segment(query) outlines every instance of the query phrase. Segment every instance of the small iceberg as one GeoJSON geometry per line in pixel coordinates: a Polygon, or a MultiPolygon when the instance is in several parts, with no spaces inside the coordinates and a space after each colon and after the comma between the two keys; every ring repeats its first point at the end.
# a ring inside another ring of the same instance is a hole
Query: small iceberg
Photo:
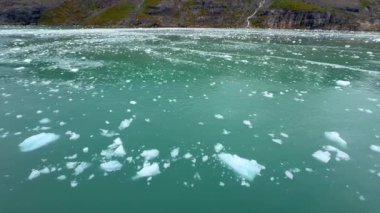
{"type": "Polygon", "coordinates": [[[314,158],[324,163],[328,163],[329,162],[331,158],[331,154],[327,151],[319,150],[315,152],[312,155],[314,158]]]}
{"type": "Polygon", "coordinates": [[[100,168],[106,172],[112,172],[120,170],[122,168],[122,164],[118,161],[117,160],[113,160],[111,161],[105,162],[100,164],[100,168]]]}
{"type": "Polygon", "coordinates": [[[347,142],[342,138],[341,138],[339,133],[337,132],[324,132],[325,137],[329,140],[336,143],[345,148],[347,147],[347,142]]]}
{"type": "Polygon", "coordinates": [[[126,119],[122,121],[121,122],[119,126],[119,130],[123,130],[129,127],[133,120],[133,118],[129,119],[126,119]]]}
{"type": "Polygon", "coordinates": [[[241,177],[247,180],[252,181],[253,181],[256,176],[260,174],[261,170],[265,169],[265,166],[261,165],[254,160],[250,160],[237,156],[239,155],[234,155],[227,153],[222,153],[218,154],[219,161],[221,161],[227,166],[241,177]]]}
{"type": "Polygon", "coordinates": [[[341,80],[337,80],[336,83],[337,86],[340,86],[345,87],[350,85],[350,82],[348,81],[341,80]]]}
{"type": "Polygon", "coordinates": [[[154,159],[154,158],[158,157],[159,153],[160,152],[156,149],[153,149],[149,150],[145,150],[139,155],[145,159],[145,161],[149,161],[154,159]]]}
{"type": "Polygon", "coordinates": [[[371,145],[370,148],[372,151],[379,152],[380,154],[380,146],[376,145],[371,145]]]}
{"type": "Polygon", "coordinates": [[[142,169],[137,172],[136,177],[135,175],[132,179],[136,180],[137,179],[148,177],[151,177],[160,174],[160,171],[158,163],[154,163],[146,165],[142,168],[142,169]]]}
{"type": "Polygon", "coordinates": [[[59,135],[52,133],[39,133],[41,134],[34,135],[30,137],[25,139],[22,143],[19,144],[19,147],[22,152],[27,152],[35,150],[47,145],[59,139],[59,135]]]}

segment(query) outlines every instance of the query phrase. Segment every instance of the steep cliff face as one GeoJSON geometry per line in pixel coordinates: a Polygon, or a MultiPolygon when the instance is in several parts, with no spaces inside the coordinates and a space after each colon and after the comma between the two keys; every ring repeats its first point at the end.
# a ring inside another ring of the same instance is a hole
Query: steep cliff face
{"type": "Polygon", "coordinates": [[[247,27],[247,17],[249,17],[249,26],[268,28],[292,28],[325,29],[368,30],[380,30],[380,1],[376,0],[267,0],[230,0],[226,1],[220,0],[80,0],[0,0],[0,24],[31,24],[64,25],[105,26],[151,27],[247,27]]]}

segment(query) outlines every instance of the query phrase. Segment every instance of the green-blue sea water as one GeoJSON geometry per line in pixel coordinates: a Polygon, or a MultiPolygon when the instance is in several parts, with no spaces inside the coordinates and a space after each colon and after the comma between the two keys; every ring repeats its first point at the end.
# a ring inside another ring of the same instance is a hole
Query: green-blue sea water
{"type": "Polygon", "coordinates": [[[380,33],[320,31],[227,29],[76,29],[0,27],[0,213],[134,212],[139,213],[150,212],[312,212],[376,213],[380,211],[380,33]]]}

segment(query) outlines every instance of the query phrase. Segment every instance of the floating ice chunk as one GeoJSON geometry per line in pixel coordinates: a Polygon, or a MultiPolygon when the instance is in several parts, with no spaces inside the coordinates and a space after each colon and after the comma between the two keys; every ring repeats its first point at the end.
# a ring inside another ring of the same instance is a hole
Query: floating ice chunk
{"type": "Polygon", "coordinates": [[[205,162],[210,158],[206,155],[202,157],[202,161],[205,162]]]}
{"type": "Polygon", "coordinates": [[[47,167],[42,168],[44,169],[39,170],[41,174],[46,174],[50,173],[50,169],[47,167]]]}
{"type": "Polygon", "coordinates": [[[64,134],[71,136],[69,138],[69,140],[76,140],[80,138],[80,135],[72,131],[68,131],[64,134]]]}
{"type": "Polygon", "coordinates": [[[224,116],[220,114],[216,114],[213,116],[217,119],[224,119],[224,116]]]}
{"type": "Polygon", "coordinates": [[[336,83],[336,85],[345,87],[350,85],[350,82],[348,81],[341,80],[337,80],[336,83]]]}
{"type": "Polygon", "coordinates": [[[45,124],[50,123],[50,119],[48,118],[44,118],[40,120],[39,123],[41,124],[45,124]]]}
{"type": "Polygon", "coordinates": [[[193,157],[194,156],[190,153],[186,153],[183,157],[186,159],[189,159],[193,157]]]}
{"type": "Polygon", "coordinates": [[[101,155],[107,157],[105,158],[110,158],[114,156],[115,157],[124,157],[126,155],[126,151],[125,150],[122,142],[120,138],[116,138],[111,145],[109,145],[107,150],[102,150],[101,155]]]}
{"type": "Polygon", "coordinates": [[[329,162],[331,158],[331,154],[327,151],[319,150],[315,152],[312,155],[314,158],[324,163],[328,163],[329,162]]]}
{"type": "Polygon", "coordinates": [[[106,162],[100,164],[100,168],[105,171],[108,172],[112,172],[120,170],[122,168],[122,164],[118,161],[117,160],[114,160],[106,162]]]}
{"type": "Polygon", "coordinates": [[[293,180],[294,176],[292,172],[289,170],[285,171],[285,173],[286,177],[292,180],[293,180]]]}
{"type": "Polygon", "coordinates": [[[136,105],[137,103],[137,102],[132,100],[133,101],[128,102],[132,105],[136,105]]]}
{"type": "Polygon", "coordinates": [[[64,157],[64,158],[69,160],[73,160],[77,158],[77,154],[73,154],[75,155],[64,157]]]}
{"type": "Polygon", "coordinates": [[[34,179],[40,176],[41,174],[42,173],[38,170],[33,169],[28,177],[29,181],[30,180],[34,179]]]}
{"type": "Polygon", "coordinates": [[[156,149],[153,149],[149,150],[145,150],[139,155],[145,159],[145,161],[149,161],[154,159],[158,157],[159,153],[160,152],[156,149]]]}
{"type": "Polygon", "coordinates": [[[380,146],[376,145],[371,145],[370,148],[371,150],[376,152],[380,152],[380,146]]]}
{"type": "Polygon", "coordinates": [[[91,164],[86,162],[81,162],[80,164],[75,167],[74,171],[74,175],[78,175],[82,173],[83,171],[89,167],[90,167],[91,164]]]}
{"type": "Polygon", "coordinates": [[[47,145],[59,139],[59,135],[52,133],[39,133],[41,134],[34,135],[30,137],[25,139],[22,143],[19,144],[19,147],[22,152],[27,152],[32,151],[47,145]]]}
{"type": "Polygon", "coordinates": [[[129,119],[126,119],[122,121],[121,122],[119,126],[119,130],[121,130],[125,129],[129,127],[133,120],[133,118],[129,119]]]}
{"type": "Polygon", "coordinates": [[[14,70],[18,71],[23,70],[26,68],[22,66],[20,67],[14,68],[14,70]]]}
{"type": "Polygon", "coordinates": [[[244,120],[243,123],[245,125],[249,127],[249,128],[253,128],[253,126],[251,122],[251,121],[248,120],[244,120]]]}
{"type": "Polygon", "coordinates": [[[345,140],[341,138],[339,133],[337,132],[325,132],[324,134],[327,139],[338,144],[343,147],[347,147],[347,142],[345,140]]]}
{"type": "Polygon", "coordinates": [[[343,160],[348,161],[350,158],[348,154],[342,151],[335,147],[328,145],[329,146],[324,146],[324,149],[327,151],[331,152],[335,152],[336,154],[335,160],[336,159],[338,161],[343,160]]]}
{"type": "Polygon", "coordinates": [[[169,168],[171,164],[169,162],[165,162],[163,165],[163,166],[165,169],[169,168]]]}
{"type": "Polygon", "coordinates": [[[267,91],[265,91],[262,93],[264,97],[271,98],[273,98],[274,95],[272,95],[274,94],[267,91]]]}
{"type": "Polygon", "coordinates": [[[232,132],[225,129],[223,129],[223,133],[224,135],[228,135],[232,132]]]}
{"type": "Polygon", "coordinates": [[[17,117],[15,118],[19,119],[23,117],[23,115],[20,114],[15,116],[17,117]]]}
{"type": "Polygon", "coordinates": [[[57,177],[57,180],[64,181],[62,180],[66,180],[66,176],[65,175],[61,175],[57,177]]]}
{"type": "Polygon", "coordinates": [[[172,158],[177,158],[179,154],[180,149],[178,148],[173,148],[175,149],[171,150],[170,154],[172,158]]]}
{"type": "Polygon", "coordinates": [[[224,148],[224,146],[222,144],[218,143],[214,146],[214,148],[216,153],[217,153],[221,152],[224,148]]]}
{"type": "Polygon", "coordinates": [[[219,186],[224,187],[225,185],[225,183],[220,181],[219,184],[219,186]]]}
{"type": "Polygon", "coordinates": [[[66,168],[69,169],[74,169],[78,164],[78,162],[67,162],[66,164],[66,168]]]}
{"type": "Polygon", "coordinates": [[[250,181],[254,180],[255,176],[260,175],[261,170],[265,169],[265,166],[258,164],[257,161],[253,160],[249,160],[244,158],[239,157],[238,155],[234,155],[227,153],[221,153],[217,155],[219,159],[232,170],[236,173],[241,177],[250,181]]]}
{"type": "Polygon", "coordinates": [[[70,71],[71,72],[75,73],[79,71],[79,69],[77,68],[71,68],[70,71]]]}
{"type": "Polygon", "coordinates": [[[105,137],[112,137],[117,136],[120,134],[113,131],[102,129],[100,129],[101,133],[100,134],[105,137]]]}
{"type": "Polygon", "coordinates": [[[123,146],[124,145],[121,145],[117,147],[114,152],[114,156],[118,157],[122,157],[126,155],[126,152],[123,146]]]}
{"type": "Polygon", "coordinates": [[[280,133],[281,136],[285,138],[288,138],[289,137],[288,134],[284,133],[280,133]]]}
{"type": "Polygon", "coordinates": [[[147,177],[151,177],[160,174],[160,171],[158,163],[153,163],[151,164],[145,165],[142,169],[137,172],[136,176],[133,177],[133,179],[137,179],[147,177]]]}
{"type": "Polygon", "coordinates": [[[70,186],[73,188],[77,187],[78,183],[76,180],[74,180],[70,182],[70,186]]]}
{"type": "Polygon", "coordinates": [[[87,147],[85,147],[82,149],[83,153],[88,153],[89,152],[89,148],[87,147]]]}
{"type": "Polygon", "coordinates": [[[276,143],[281,145],[282,144],[282,140],[280,139],[272,139],[272,141],[276,143]]]}
{"type": "Polygon", "coordinates": [[[27,63],[31,63],[32,61],[32,59],[25,59],[24,62],[27,63]]]}
{"type": "Polygon", "coordinates": [[[96,175],[92,174],[88,177],[88,180],[92,180],[95,176],[96,175]]]}

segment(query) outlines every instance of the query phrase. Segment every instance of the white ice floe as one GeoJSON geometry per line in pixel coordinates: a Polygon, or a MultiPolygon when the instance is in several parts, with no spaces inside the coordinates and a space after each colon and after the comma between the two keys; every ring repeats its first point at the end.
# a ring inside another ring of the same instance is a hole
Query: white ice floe
{"type": "Polygon", "coordinates": [[[22,143],[19,144],[19,147],[22,152],[27,152],[35,150],[47,145],[59,139],[59,135],[52,133],[39,133],[41,134],[34,135],[30,137],[25,139],[22,143]]]}
{"type": "Polygon", "coordinates": [[[26,68],[22,66],[20,67],[14,68],[14,70],[18,71],[23,70],[26,68]]]}
{"type": "Polygon", "coordinates": [[[273,142],[281,145],[282,144],[282,140],[280,139],[272,139],[273,142]]]}
{"type": "Polygon", "coordinates": [[[380,152],[380,146],[376,145],[370,145],[370,149],[373,151],[378,152],[380,152]]]}
{"type": "Polygon", "coordinates": [[[118,161],[117,160],[114,160],[106,162],[100,164],[100,168],[105,171],[108,172],[112,172],[120,170],[122,168],[122,164],[118,161]]]}
{"type": "Polygon", "coordinates": [[[285,176],[290,179],[292,180],[294,177],[293,173],[289,170],[285,171],[285,176]]]}
{"type": "Polygon", "coordinates": [[[335,147],[329,145],[322,147],[327,151],[336,153],[335,160],[339,161],[344,160],[344,161],[348,161],[350,158],[348,154],[335,147]]]}
{"type": "Polygon", "coordinates": [[[170,154],[172,158],[177,158],[179,154],[180,149],[179,148],[175,148],[171,150],[170,154]]]}
{"type": "Polygon", "coordinates": [[[83,171],[89,167],[90,167],[91,164],[86,162],[82,162],[80,163],[75,167],[74,171],[74,175],[78,175],[82,173],[83,171]]]}
{"type": "Polygon", "coordinates": [[[72,180],[70,183],[70,185],[73,189],[74,188],[78,186],[78,182],[76,180],[72,180]]]}
{"type": "Polygon", "coordinates": [[[68,131],[64,134],[69,135],[69,140],[78,140],[80,137],[80,135],[72,131],[68,131]]]}
{"type": "Polygon", "coordinates": [[[89,148],[87,147],[85,147],[82,149],[83,153],[88,153],[89,152],[89,148]]]}
{"type": "Polygon", "coordinates": [[[73,169],[80,163],[76,162],[66,162],[66,168],[69,169],[73,169]]]}
{"type": "Polygon", "coordinates": [[[205,162],[210,158],[206,155],[205,155],[203,156],[202,157],[202,161],[205,162]]]}
{"type": "Polygon", "coordinates": [[[57,177],[57,180],[63,181],[64,179],[65,181],[67,177],[65,175],[61,175],[57,177]]]}
{"type": "Polygon", "coordinates": [[[156,149],[153,149],[149,150],[145,150],[139,155],[145,159],[145,161],[149,161],[154,159],[158,157],[159,153],[160,152],[156,149]]]}
{"type": "Polygon", "coordinates": [[[224,128],[222,134],[227,135],[231,134],[231,131],[229,131],[225,129],[224,128]]]}
{"type": "Polygon", "coordinates": [[[271,98],[273,98],[274,94],[267,91],[265,91],[262,93],[264,97],[271,98]]]}
{"type": "Polygon", "coordinates": [[[129,127],[133,120],[133,118],[129,119],[126,119],[122,121],[121,122],[119,126],[119,130],[123,130],[129,127]]]}
{"type": "Polygon", "coordinates": [[[128,102],[132,105],[136,105],[137,103],[137,102],[132,100],[133,101],[128,102]]]}
{"type": "Polygon", "coordinates": [[[38,170],[33,169],[28,177],[29,181],[30,180],[34,179],[40,176],[41,174],[42,173],[38,170]]]}
{"type": "Polygon", "coordinates": [[[217,153],[221,152],[224,148],[224,146],[222,144],[218,143],[214,146],[214,148],[216,153],[217,153]]]}
{"type": "Polygon", "coordinates": [[[324,132],[325,137],[329,140],[336,143],[345,148],[346,146],[347,148],[347,142],[343,139],[341,138],[339,133],[337,132],[324,132]]]}
{"type": "Polygon", "coordinates": [[[330,152],[321,150],[319,150],[315,152],[312,155],[314,158],[324,163],[328,163],[330,161],[331,157],[331,156],[330,152]]]}
{"type": "Polygon", "coordinates": [[[219,159],[232,170],[240,176],[240,177],[250,181],[253,181],[256,176],[260,174],[261,170],[265,169],[265,166],[261,165],[254,160],[250,160],[237,156],[239,155],[234,155],[227,153],[221,153],[217,155],[219,159]]]}
{"type": "Polygon", "coordinates": [[[186,153],[183,157],[186,159],[189,159],[193,157],[194,156],[190,153],[186,153]]]}
{"type": "Polygon", "coordinates": [[[213,116],[217,119],[224,119],[224,116],[220,114],[216,114],[213,116]]]}
{"type": "Polygon", "coordinates": [[[243,124],[249,127],[249,128],[253,128],[253,126],[251,122],[252,121],[247,120],[243,120],[243,124]]]}
{"type": "Polygon", "coordinates": [[[125,150],[121,139],[120,138],[116,138],[111,145],[108,146],[106,150],[102,150],[101,153],[101,155],[107,158],[118,157],[123,157],[126,155],[126,151],[125,150]]]}
{"type": "Polygon", "coordinates": [[[100,134],[105,137],[112,137],[120,135],[118,134],[120,133],[116,133],[116,132],[104,129],[100,129],[101,133],[100,134]]]}
{"type": "Polygon", "coordinates": [[[337,80],[336,83],[336,85],[345,87],[350,85],[350,82],[348,81],[341,80],[337,80]]]}
{"type": "Polygon", "coordinates": [[[141,178],[150,177],[160,174],[160,171],[158,163],[151,163],[153,164],[149,164],[145,165],[141,170],[140,169],[137,173],[133,178],[133,179],[137,179],[141,178]]]}
{"type": "Polygon", "coordinates": [[[25,59],[24,62],[27,63],[31,63],[32,61],[32,59],[25,59]]]}
{"type": "Polygon", "coordinates": [[[42,168],[44,169],[39,170],[41,174],[49,174],[50,173],[50,169],[47,167],[42,168]]]}
{"type": "Polygon", "coordinates": [[[51,122],[49,118],[44,118],[40,120],[39,123],[42,124],[47,124],[51,122]]]}
{"type": "Polygon", "coordinates": [[[280,133],[281,136],[285,138],[288,138],[290,136],[288,134],[284,133],[280,133]]]}

